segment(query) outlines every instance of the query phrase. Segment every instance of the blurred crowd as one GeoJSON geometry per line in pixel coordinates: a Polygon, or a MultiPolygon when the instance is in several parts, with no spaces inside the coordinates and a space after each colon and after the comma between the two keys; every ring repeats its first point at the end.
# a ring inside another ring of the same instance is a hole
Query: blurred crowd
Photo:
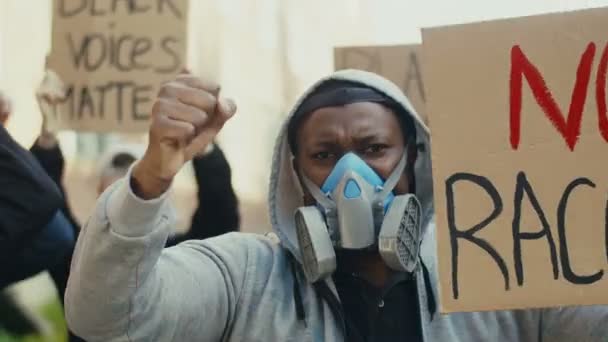
{"type": "MultiPolygon", "coordinates": [[[[69,273],[71,260],[81,225],[72,212],[68,200],[69,195],[64,186],[65,162],[61,147],[51,121],[52,107],[63,99],[54,92],[36,91],[42,118],[42,124],[37,138],[29,150],[19,145],[5,128],[11,117],[12,110],[11,99],[0,91],[0,329],[17,336],[36,332],[37,326],[28,313],[24,311],[14,297],[6,289],[11,285],[47,271],[56,288],[62,304],[69,273]]],[[[190,229],[182,233],[175,233],[169,237],[165,246],[169,247],[190,239],[202,239],[238,230],[239,226],[238,201],[231,183],[231,169],[220,146],[213,144],[192,161],[197,191],[198,204],[191,219],[190,229]]],[[[91,185],[98,194],[125,175],[133,164],[143,155],[144,146],[120,141],[110,147],[99,161],[97,183],[91,185]]],[[[83,341],[70,332],[69,341],[83,341]]]]}

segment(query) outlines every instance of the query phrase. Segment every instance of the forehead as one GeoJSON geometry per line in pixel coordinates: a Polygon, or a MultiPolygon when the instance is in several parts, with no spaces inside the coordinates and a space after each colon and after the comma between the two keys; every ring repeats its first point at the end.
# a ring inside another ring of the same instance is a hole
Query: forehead
{"type": "Polygon", "coordinates": [[[335,134],[341,134],[358,135],[362,134],[371,135],[379,134],[386,135],[397,135],[402,137],[402,133],[399,120],[394,112],[386,107],[376,103],[362,102],[336,107],[328,107],[319,109],[307,115],[303,120],[297,132],[298,140],[308,140],[315,137],[324,136],[335,134]]]}

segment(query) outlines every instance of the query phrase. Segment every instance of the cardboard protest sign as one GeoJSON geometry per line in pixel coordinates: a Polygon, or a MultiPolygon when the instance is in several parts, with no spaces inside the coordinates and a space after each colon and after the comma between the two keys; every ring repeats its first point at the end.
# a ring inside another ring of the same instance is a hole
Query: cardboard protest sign
{"type": "Polygon", "coordinates": [[[335,48],[334,53],[334,65],[336,70],[347,69],[360,69],[376,73],[385,77],[401,87],[420,116],[426,121],[426,113],[425,106],[426,98],[421,61],[420,57],[421,49],[421,45],[399,45],[397,46],[373,46],[345,47],[335,48]]]}
{"type": "Polygon", "coordinates": [[[67,87],[68,95],[58,115],[57,121],[60,128],[93,131],[142,131],[147,129],[151,106],[161,83],[171,78],[182,70],[185,62],[188,0],[54,0],[53,12],[52,50],[46,66],[55,71],[67,87]]]}
{"type": "Polygon", "coordinates": [[[608,304],[608,127],[606,78],[608,66],[608,8],[422,30],[431,130],[434,185],[437,220],[441,311],[446,312],[599,304],[608,304]]]}

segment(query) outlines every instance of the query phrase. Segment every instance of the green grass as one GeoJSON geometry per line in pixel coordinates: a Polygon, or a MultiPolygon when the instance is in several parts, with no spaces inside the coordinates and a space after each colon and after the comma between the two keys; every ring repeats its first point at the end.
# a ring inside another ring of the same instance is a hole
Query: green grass
{"type": "Polygon", "coordinates": [[[51,324],[52,332],[51,336],[45,337],[34,335],[30,335],[20,338],[13,337],[8,335],[1,330],[0,331],[0,342],[63,342],[67,341],[67,331],[62,308],[58,300],[55,300],[43,306],[39,309],[39,313],[51,324]]]}

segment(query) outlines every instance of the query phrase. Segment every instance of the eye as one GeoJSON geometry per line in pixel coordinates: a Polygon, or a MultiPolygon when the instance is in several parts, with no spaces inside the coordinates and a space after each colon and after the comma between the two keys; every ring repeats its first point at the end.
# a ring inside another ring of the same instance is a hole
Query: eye
{"type": "Polygon", "coordinates": [[[326,151],[322,151],[320,152],[314,153],[312,156],[313,159],[320,160],[326,160],[330,158],[333,158],[334,154],[330,152],[326,151]]]}
{"type": "Polygon", "coordinates": [[[387,150],[388,146],[383,144],[371,144],[365,148],[363,152],[366,154],[377,154],[383,152],[386,148],[387,150]]]}

